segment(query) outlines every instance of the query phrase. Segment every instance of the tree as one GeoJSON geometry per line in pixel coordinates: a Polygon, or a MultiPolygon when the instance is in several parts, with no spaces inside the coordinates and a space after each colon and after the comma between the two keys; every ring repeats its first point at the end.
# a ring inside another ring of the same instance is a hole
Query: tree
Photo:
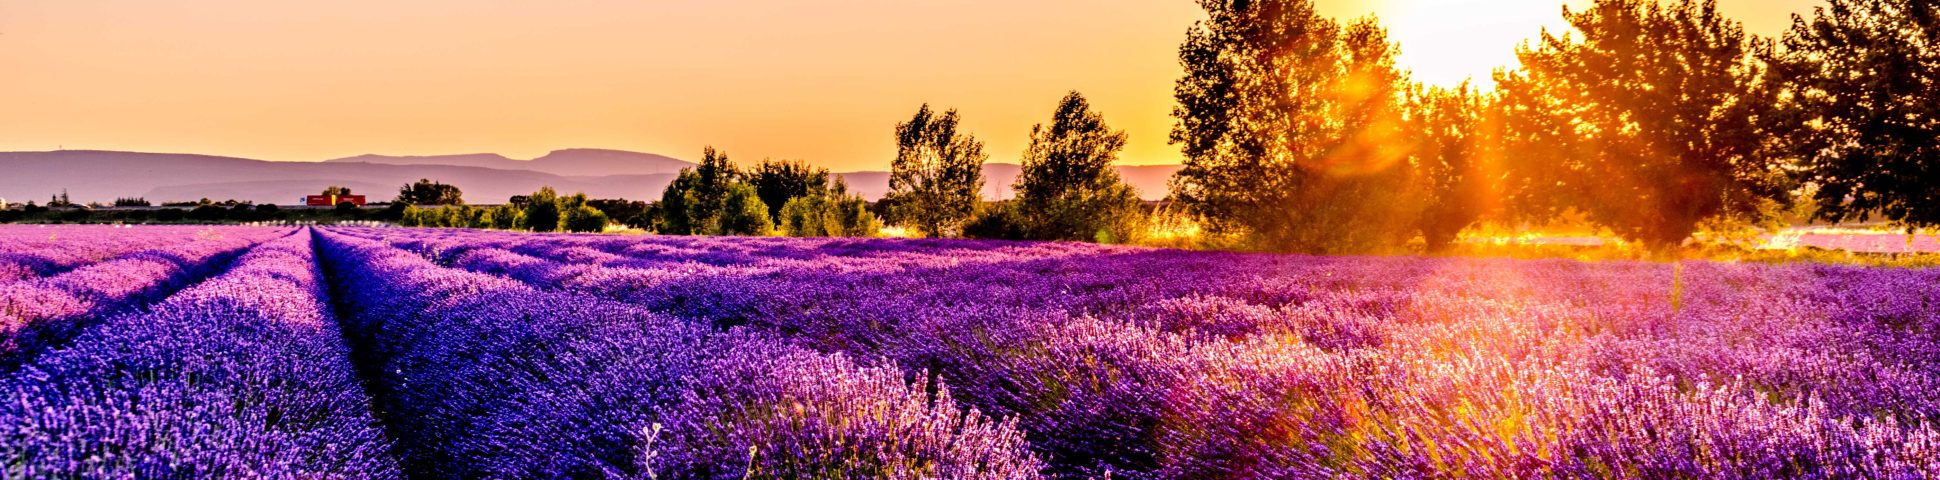
{"type": "Polygon", "coordinates": [[[1830,0],[1829,8],[1819,7],[1810,21],[1798,16],[1783,40],[1785,53],[1774,57],[1774,71],[1790,94],[1779,136],[1796,140],[1789,149],[1802,159],[1798,179],[1817,188],[1811,198],[1817,218],[1833,221],[1868,220],[1874,215],[1910,227],[1940,227],[1940,3],[1914,0],[1830,0]]]}
{"type": "Polygon", "coordinates": [[[562,216],[558,194],[552,187],[546,186],[527,197],[524,214],[527,229],[538,232],[551,232],[560,230],[562,216]]]}
{"type": "Polygon", "coordinates": [[[596,233],[603,232],[611,220],[605,213],[594,207],[585,204],[581,204],[565,211],[565,215],[562,222],[564,231],[583,233],[596,233]]]}
{"type": "Polygon", "coordinates": [[[394,203],[404,203],[414,205],[463,205],[461,190],[454,186],[435,182],[426,179],[422,179],[414,183],[401,187],[398,195],[394,203]]]}
{"type": "Polygon", "coordinates": [[[963,236],[967,238],[1005,240],[1025,240],[1033,238],[1025,217],[1020,213],[1016,201],[1007,202],[987,202],[979,206],[978,210],[963,227],[963,236]]]}
{"type": "Polygon", "coordinates": [[[982,167],[987,158],[982,143],[970,135],[958,133],[959,116],[954,109],[937,116],[926,103],[909,122],[897,124],[896,131],[898,153],[892,164],[889,195],[896,206],[895,217],[925,236],[943,236],[955,233],[976,210],[983,184],[982,167]]]}
{"type": "Polygon", "coordinates": [[[719,152],[711,147],[706,147],[701,163],[692,168],[684,168],[665,189],[658,209],[661,217],[655,229],[661,234],[678,235],[698,235],[715,234],[720,231],[720,219],[730,187],[739,181],[741,174],[725,153],[719,152]]]}
{"type": "Polygon", "coordinates": [[[618,199],[594,199],[588,201],[587,205],[594,207],[607,214],[613,222],[635,228],[646,229],[651,229],[653,219],[646,214],[649,206],[647,202],[618,199]]]}
{"type": "Polygon", "coordinates": [[[523,228],[525,211],[515,206],[508,204],[492,208],[488,216],[490,227],[505,230],[514,230],[523,228]]]}
{"type": "Polygon", "coordinates": [[[351,195],[351,188],[332,185],[326,188],[322,193],[322,195],[329,196],[340,196],[351,195]]]}
{"type": "Polygon", "coordinates": [[[1465,84],[1453,89],[1434,87],[1416,89],[1409,97],[1407,106],[1409,123],[1408,130],[1416,135],[1410,160],[1421,182],[1423,202],[1419,225],[1427,250],[1432,252],[1445,250],[1464,229],[1498,208],[1496,201],[1504,189],[1499,181],[1502,171],[1494,161],[1500,141],[1494,124],[1485,123],[1493,107],[1488,97],[1480,95],[1465,84]]]}
{"type": "Polygon", "coordinates": [[[1786,201],[1786,189],[1759,125],[1772,112],[1772,90],[1762,81],[1766,73],[1754,56],[1771,46],[1744,33],[1742,26],[1719,15],[1714,0],[1680,0],[1666,6],[1651,0],[1599,0],[1581,13],[1565,9],[1565,17],[1583,36],[1544,34],[1539,46],[1519,49],[1522,80],[1503,87],[1534,89],[1512,94],[1530,98],[1550,109],[1574,148],[1567,156],[1545,159],[1563,164],[1530,171],[1557,175],[1539,182],[1563,185],[1568,192],[1561,201],[1624,237],[1659,248],[1674,246],[1691,236],[1700,222],[1727,216],[1755,216],[1766,203],[1786,201]]]}
{"type": "Polygon", "coordinates": [[[1174,200],[1203,219],[1212,232],[1244,234],[1262,248],[1320,253],[1367,251],[1402,243],[1414,218],[1406,209],[1415,203],[1405,195],[1413,190],[1399,100],[1404,79],[1393,63],[1395,51],[1384,30],[1369,19],[1345,27],[1316,13],[1311,0],[1269,0],[1251,1],[1199,0],[1210,16],[1190,30],[1179,54],[1187,73],[1176,84],[1175,126],[1170,141],[1181,146],[1186,160],[1171,184],[1174,200]]]}
{"type": "Polygon", "coordinates": [[[813,167],[802,161],[764,161],[747,174],[747,182],[753,186],[760,199],[768,206],[771,220],[780,221],[780,210],[791,199],[819,194],[826,189],[829,181],[829,172],[826,168],[813,167]]]}
{"type": "Polygon", "coordinates": [[[1129,138],[1124,132],[1112,130],[1104,122],[1101,114],[1092,110],[1082,94],[1072,91],[1062,99],[1048,128],[1042,124],[1033,126],[1030,143],[1023,157],[1020,175],[1013,187],[1017,194],[1014,205],[1025,226],[1025,236],[1045,240],[1124,240],[1133,233],[1142,205],[1137,193],[1121,179],[1113,164],[1129,138]]]}
{"type": "Polygon", "coordinates": [[[868,210],[867,202],[860,196],[848,194],[845,180],[837,177],[831,186],[820,193],[792,198],[780,211],[781,221],[776,225],[783,235],[795,237],[873,237],[879,234],[881,226],[875,215],[868,210]]]}
{"type": "Polygon", "coordinates": [[[718,228],[709,234],[759,236],[770,235],[774,229],[773,223],[768,216],[768,210],[753,187],[745,183],[735,183],[730,185],[722,204],[723,208],[718,215],[718,228]]]}

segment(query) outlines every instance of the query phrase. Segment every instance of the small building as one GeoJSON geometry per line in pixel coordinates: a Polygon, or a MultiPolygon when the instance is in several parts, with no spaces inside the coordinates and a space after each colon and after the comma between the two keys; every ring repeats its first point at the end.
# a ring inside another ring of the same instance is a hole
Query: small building
{"type": "Polygon", "coordinates": [[[305,204],[308,206],[333,207],[341,203],[347,202],[359,207],[365,206],[366,202],[366,197],[362,195],[310,195],[305,197],[305,204]]]}

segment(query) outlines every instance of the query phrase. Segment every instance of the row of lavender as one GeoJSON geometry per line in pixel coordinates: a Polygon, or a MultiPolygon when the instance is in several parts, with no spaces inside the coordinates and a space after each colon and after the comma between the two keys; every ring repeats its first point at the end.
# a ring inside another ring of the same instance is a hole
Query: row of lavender
{"type": "MultiPolygon", "coordinates": [[[[70,341],[40,346],[24,364],[0,377],[0,478],[84,477],[519,478],[693,478],[1033,478],[1045,467],[1025,449],[1015,426],[957,406],[948,387],[925,377],[908,378],[898,369],[790,346],[758,333],[714,330],[611,301],[543,291],[488,276],[447,269],[378,243],[304,232],[236,230],[233,239],[284,236],[247,250],[220,274],[154,301],[131,297],[86,326],[73,326],[70,341]]],[[[188,257],[208,246],[154,247],[188,257]]],[[[96,278],[103,282],[146,282],[137,271],[124,279],[96,278]]],[[[107,261],[76,270],[101,270],[107,261]]]]}
{"type": "Polygon", "coordinates": [[[287,231],[239,229],[153,249],[180,269],[107,269],[119,255],[32,281],[0,285],[0,295],[83,272],[96,282],[167,286],[99,289],[140,294],[101,296],[35,324],[73,324],[61,342],[20,342],[24,368],[5,372],[0,399],[0,476],[325,476],[384,479],[405,472],[444,477],[880,477],[1013,478],[1110,473],[1122,477],[1495,476],[1935,476],[1936,277],[1933,272],[1831,268],[1281,257],[1148,251],[1059,244],[634,238],[347,230],[283,236],[228,261],[251,244],[287,231]],[[320,251],[343,316],[335,317],[313,252],[320,251]]]}
{"type": "Polygon", "coordinates": [[[374,375],[372,388],[406,470],[443,478],[638,478],[656,475],[675,478],[1032,478],[1043,468],[1012,426],[954,404],[949,387],[884,366],[790,346],[760,333],[739,330],[719,331],[629,305],[573,293],[545,291],[498,277],[440,267],[412,254],[377,242],[326,233],[319,235],[320,252],[346,308],[343,320],[362,365],[374,375]]]}
{"type": "Polygon", "coordinates": [[[102,319],[140,309],[224,269],[229,261],[254,244],[292,232],[287,229],[229,228],[166,228],[130,230],[107,227],[72,227],[53,229],[14,227],[0,230],[0,238],[16,239],[46,235],[47,241],[10,242],[0,257],[54,259],[48,263],[60,266],[34,276],[0,283],[0,372],[13,370],[36,354],[59,345],[102,319]]]}
{"type": "Polygon", "coordinates": [[[594,296],[721,327],[744,326],[814,350],[878,359],[943,378],[960,402],[1017,422],[1056,476],[1113,473],[1121,477],[1490,476],[1847,476],[1923,478],[1938,476],[1940,406],[1940,272],[1815,266],[1540,262],[1449,259],[1341,259],[1153,251],[1051,244],[832,240],[631,238],[418,231],[345,231],[401,246],[455,267],[502,275],[562,294],[594,296]]]}
{"type": "Polygon", "coordinates": [[[52,276],[86,265],[163,245],[186,243],[220,230],[206,227],[145,227],[138,233],[126,228],[48,225],[0,228],[0,285],[52,276]]]}
{"type": "Polygon", "coordinates": [[[283,235],[246,251],[221,275],[186,288],[145,309],[134,301],[120,313],[84,330],[68,344],[49,351],[0,381],[0,478],[398,478],[399,471],[349,359],[326,298],[307,232],[231,231],[245,238],[269,234],[283,235]]]}

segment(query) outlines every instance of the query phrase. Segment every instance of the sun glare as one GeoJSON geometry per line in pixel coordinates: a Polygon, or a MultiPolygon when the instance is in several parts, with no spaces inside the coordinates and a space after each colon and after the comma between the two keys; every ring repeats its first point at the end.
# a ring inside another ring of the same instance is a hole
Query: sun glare
{"type": "Polygon", "coordinates": [[[1536,39],[1544,27],[1554,31],[1568,26],[1562,17],[1562,4],[1577,7],[1589,4],[1582,0],[1559,2],[1555,0],[1379,0],[1370,5],[1401,50],[1397,62],[1404,69],[1411,70],[1414,79],[1428,84],[1451,87],[1472,79],[1473,85],[1485,89],[1493,88],[1491,73],[1495,68],[1515,65],[1515,47],[1527,40],[1536,39]]]}

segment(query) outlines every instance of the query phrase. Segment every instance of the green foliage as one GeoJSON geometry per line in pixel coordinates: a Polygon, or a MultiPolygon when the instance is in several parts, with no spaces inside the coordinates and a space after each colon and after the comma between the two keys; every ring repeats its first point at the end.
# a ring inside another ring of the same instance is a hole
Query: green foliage
{"type": "Polygon", "coordinates": [[[881,225],[876,216],[868,210],[867,202],[861,196],[848,194],[845,181],[837,177],[832,186],[819,193],[791,198],[780,210],[781,220],[778,227],[783,235],[798,237],[873,237],[879,235],[881,225]]]}
{"type": "Polygon", "coordinates": [[[1030,238],[1028,220],[1019,210],[1018,205],[1014,202],[984,203],[978,211],[963,227],[963,235],[968,238],[1010,240],[1022,240],[1030,238]]]}
{"type": "Polygon", "coordinates": [[[402,211],[396,222],[399,226],[406,227],[422,227],[423,213],[423,209],[413,206],[407,206],[402,211]]]}
{"type": "Polygon", "coordinates": [[[1594,221],[1625,237],[1663,249],[1689,238],[1700,222],[1722,215],[1755,215],[1762,200],[1786,200],[1788,188],[1759,122],[1772,114],[1775,90],[1763,81],[1766,75],[1756,56],[1771,45],[1745,34],[1741,25],[1718,14],[1714,1],[1679,0],[1667,5],[1648,0],[1598,0],[1585,11],[1566,11],[1566,17],[1581,36],[1545,34],[1539,45],[1520,50],[1522,70],[1503,74],[1502,87],[1511,100],[1532,102],[1519,110],[1556,119],[1536,123],[1535,137],[1550,137],[1555,155],[1509,157],[1520,161],[1556,163],[1527,169],[1539,184],[1558,185],[1556,204],[1585,212],[1594,221]]]}
{"type": "Polygon", "coordinates": [[[404,210],[411,205],[401,203],[390,203],[378,214],[377,219],[384,221],[399,222],[402,218],[404,210]]]}
{"type": "MultiPolygon", "coordinates": [[[[465,205],[428,207],[406,206],[402,210],[397,221],[400,226],[432,228],[475,228],[524,229],[529,227],[524,220],[527,212],[535,207],[529,202],[525,209],[512,205],[502,205],[490,208],[482,208],[465,205]]],[[[555,197],[550,204],[555,211],[563,212],[560,220],[547,224],[553,227],[549,231],[602,231],[606,222],[606,216],[595,208],[585,205],[577,205],[567,208],[573,197],[555,197]]],[[[535,198],[547,193],[542,190],[535,198]]]]}
{"type": "Polygon", "coordinates": [[[398,196],[393,202],[415,205],[463,205],[462,193],[456,186],[434,182],[428,179],[422,179],[414,183],[401,187],[398,196]]]}
{"type": "Polygon", "coordinates": [[[829,171],[824,168],[814,167],[800,161],[764,161],[747,174],[747,182],[753,186],[760,199],[768,206],[771,219],[779,222],[782,207],[791,199],[819,194],[825,191],[829,183],[829,171]]]}
{"type": "Polygon", "coordinates": [[[1030,144],[1023,157],[1021,173],[1014,187],[1018,195],[1013,205],[985,211],[1003,211],[998,216],[980,215],[979,221],[1015,221],[1021,231],[1018,237],[1043,240],[1096,240],[1127,241],[1142,228],[1142,204],[1135,190],[1123,182],[1113,165],[1126,143],[1127,134],[1109,128],[1081,94],[1073,91],[1061,101],[1048,128],[1041,124],[1033,127],[1030,144]]]}
{"type": "Polygon", "coordinates": [[[1485,118],[1493,107],[1489,98],[1478,94],[1465,85],[1454,89],[1435,87],[1416,90],[1409,95],[1407,104],[1408,130],[1415,135],[1410,161],[1420,182],[1422,207],[1418,227],[1430,252],[1445,251],[1463,230],[1494,211],[1494,200],[1502,197],[1505,189],[1490,159],[1497,158],[1498,130],[1486,128],[1485,118]]]}
{"type": "Polygon", "coordinates": [[[347,187],[337,186],[333,185],[326,188],[322,193],[322,195],[329,196],[336,196],[351,195],[351,189],[347,187]]]}
{"type": "Polygon", "coordinates": [[[987,158],[982,143],[970,135],[958,133],[959,117],[955,109],[936,116],[926,103],[909,122],[897,124],[896,131],[898,153],[892,164],[889,196],[894,198],[894,220],[925,236],[947,236],[958,232],[965,221],[975,212],[983,185],[982,167],[987,158]]]}
{"type": "Polygon", "coordinates": [[[568,232],[589,233],[595,233],[602,232],[610,222],[608,215],[596,208],[589,205],[581,204],[565,211],[565,216],[563,220],[563,229],[568,232]]]}
{"type": "Polygon", "coordinates": [[[729,187],[723,202],[723,206],[717,221],[718,229],[708,234],[730,235],[763,236],[773,234],[774,224],[768,215],[768,209],[759,197],[753,186],[743,183],[732,183],[729,187]]]}
{"type": "Polygon", "coordinates": [[[524,225],[526,229],[538,232],[551,232],[559,230],[563,215],[558,194],[552,187],[546,186],[534,193],[527,196],[524,211],[524,225]]]}
{"type": "Polygon", "coordinates": [[[227,217],[227,209],[214,204],[205,204],[196,207],[188,212],[186,216],[189,219],[204,222],[213,222],[223,220],[227,217]]]}
{"type": "Polygon", "coordinates": [[[1200,0],[1210,17],[1190,30],[1179,54],[1187,74],[1177,82],[1173,143],[1181,145],[1186,157],[1182,170],[1173,179],[1173,199],[1203,219],[1213,234],[1244,233],[1260,248],[1319,253],[1358,252],[1391,248],[1406,241],[1418,200],[1408,197],[1416,180],[1410,170],[1399,99],[1404,79],[1394,66],[1395,51],[1384,30],[1370,20],[1344,26],[1318,15],[1309,0],[1268,0],[1245,2],[1200,0]]]}
{"type": "Polygon", "coordinates": [[[493,207],[488,214],[488,223],[487,227],[508,230],[514,230],[525,229],[525,211],[513,205],[508,204],[493,207]]]}
{"type": "MultiPolygon", "coordinates": [[[[679,235],[696,235],[717,234],[722,231],[721,221],[730,187],[740,182],[741,174],[725,153],[706,147],[702,161],[696,167],[684,169],[664,190],[659,207],[659,220],[655,227],[660,234],[679,235]]],[[[763,217],[767,216],[764,205],[763,217]]]]}
{"type": "Polygon", "coordinates": [[[618,199],[595,199],[587,201],[587,205],[594,207],[607,214],[613,222],[623,224],[629,227],[643,229],[651,229],[654,218],[647,213],[649,206],[647,202],[618,199]]]}
{"type": "Polygon", "coordinates": [[[1868,220],[1875,215],[1904,226],[1940,227],[1940,125],[1940,3],[1917,0],[1832,0],[1809,20],[1800,18],[1784,37],[1785,53],[1772,58],[1775,73],[1790,94],[1774,136],[1791,140],[1789,151],[1803,159],[1797,178],[1818,187],[1809,197],[1815,207],[1814,218],[1832,221],[1868,220]]]}

